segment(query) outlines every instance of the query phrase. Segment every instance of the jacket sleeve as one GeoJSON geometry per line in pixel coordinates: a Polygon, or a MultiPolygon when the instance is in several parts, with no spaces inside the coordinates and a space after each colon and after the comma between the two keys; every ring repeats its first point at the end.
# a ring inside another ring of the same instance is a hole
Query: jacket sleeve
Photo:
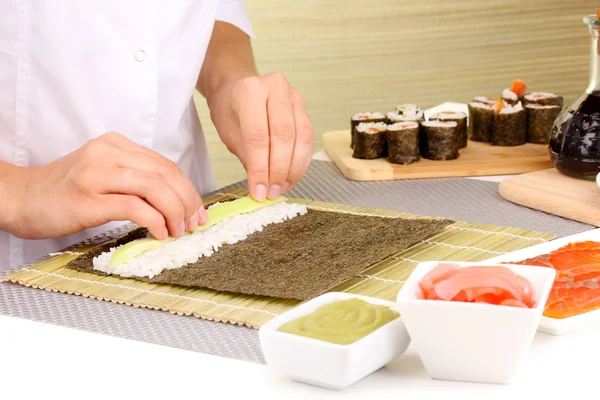
{"type": "Polygon", "coordinates": [[[226,22],[234,25],[246,33],[250,37],[254,38],[254,33],[244,5],[242,0],[219,0],[219,4],[217,10],[215,20],[226,22]]]}

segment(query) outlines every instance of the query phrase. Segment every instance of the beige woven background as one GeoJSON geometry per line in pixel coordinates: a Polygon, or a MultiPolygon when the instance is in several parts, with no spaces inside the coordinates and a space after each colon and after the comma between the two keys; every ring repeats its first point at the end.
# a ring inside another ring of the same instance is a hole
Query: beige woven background
{"type": "MultiPolygon", "coordinates": [[[[321,149],[321,135],[324,131],[345,129],[352,113],[369,109],[387,111],[399,103],[411,102],[427,108],[445,101],[466,102],[475,95],[496,95],[516,78],[521,78],[534,90],[551,91],[563,94],[567,104],[587,86],[589,66],[589,34],[581,18],[594,12],[598,2],[591,0],[347,0],[244,0],[257,37],[253,44],[260,72],[281,71],[303,93],[315,130],[317,151],[321,149]]],[[[197,104],[208,137],[212,161],[219,187],[245,178],[244,170],[220,142],[210,121],[204,99],[198,95],[197,104]]]]}

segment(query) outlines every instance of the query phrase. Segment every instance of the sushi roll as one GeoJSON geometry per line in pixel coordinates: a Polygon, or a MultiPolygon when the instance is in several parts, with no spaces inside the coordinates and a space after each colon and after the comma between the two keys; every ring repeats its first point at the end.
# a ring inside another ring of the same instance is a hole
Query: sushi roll
{"type": "Polygon", "coordinates": [[[518,95],[509,89],[505,89],[502,93],[502,99],[508,104],[512,106],[512,105],[516,105],[519,101],[519,99],[518,95]]]}
{"type": "Polygon", "coordinates": [[[468,104],[469,115],[468,126],[468,135],[471,140],[481,142],[491,142],[493,119],[494,121],[494,105],[488,103],[476,102],[472,102],[468,104]]]}
{"type": "Polygon", "coordinates": [[[367,123],[360,123],[356,128],[355,142],[353,154],[353,158],[366,159],[372,159],[387,157],[387,147],[385,133],[387,129],[387,125],[382,122],[377,123],[373,122],[369,122],[367,123]]]}
{"type": "Polygon", "coordinates": [[[481,103],[491,105],[495,105],[497,101],[497,99],[487,97],[483,96],[477,96],[472,99],[472,102],[477,103],[481,103]]]}
{"type": "Polygon", "coordinates": [[[388,123],[402,122],[411,121],[424,121],[424,113],[421,108],[414,104],[401,104],[396,106],[394,113],[388,113],[388,123]],[[399,120],[390,119],[390,115],[399,115],[403,118],[399,120]]]}
{"type": "Polygon", "coordinates": [[[453,121],[430,121],[421,122],[421,127],[420,150],[423,157],[432,160],[452,160],[459,158],[459,142],[457,132],[457,122],[453,121]]]}
{"type": "Polygon", "coordinates": [[[412,121],[407,122],[401,122],[390,125],[387,126],[387,130],[385,134],[387,145],[389,162],[396,164],[410,164],[420,160],[419,135],[419,123],[412,121]]]}
{"type": "Polygon", "coordinates": [[[525,94],[527,87],[525,83],[519,79],[514,80],[510,89],[505,89],[502,94],[502,99],[508,104],[512,106],[517,104],[519,101],[523,103],[525,94]]]}
{"type": "Polygon", "coordinates": [[[554,105],[527,104],[526,107],[528,124],[527,139],[528,143],[548,144],[549,142],[553,125],[561,110],[560,106],[554,105]]]}
{"type": "Polygon", "coordinates": [[[429,120],[449,121],[453,121],[457,122],[457,126],[459,143],[459,148],[463,148],[467,147],[468,142],[467,119],[467,115],[462,112],[444,111],[446,112],[440,112],[430,117],[429,120]]]}
{"type": "Polygon", "coordinates": [[[562,109],[564,101],[562,96],[553,93],[537,92],[531,92],[533,93],[526,94],[523,99],[523,103],[525,106],[529,104],[554,105],[558,106],[562,109]]]}
{"type": "Polygon", "coordinates": [[[414,122],[421,123],[424,119],[424,113],[412,113],[402,114],[397,111],[387,112],[386,121],[388,125],[405,122],[414,122]]]}
{"type": "Polygon", "coordinates": [[[362,112],[354,114],[351,118],[351,148],[354,148],[355,137],[355,129],[358,124],[364,122],[372,122],[374,123],[385,122],[385,114],[378,112],[362,112]]]}
{"type": "Polygon", "coordinates": [[[527,113],[519,101],[514,107],[507,104],[500,100],[494,110],[494,114],[492,132],[492,145],[497,146],[518,146],[527,143],[527,113]]]}

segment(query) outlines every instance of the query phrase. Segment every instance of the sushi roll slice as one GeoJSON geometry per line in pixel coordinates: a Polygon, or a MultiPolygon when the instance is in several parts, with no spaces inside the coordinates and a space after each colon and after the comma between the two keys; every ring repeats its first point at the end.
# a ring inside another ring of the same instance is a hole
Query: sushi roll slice
{"type": "Polygon", "coordinates": [[[385,135],[387,143],[389,162],[396,164],[410,164],[420,160],[419,133],[419,123],[412,121],[407,122],[401,122],[390,125],[388,125],[385,135]]]}
{"type": "Polygon", "coordinates": [[[421,123],[424,119],[424,113],[412,113],[402,114],[396,111],[392,111],[387,113],[386,117],[386,121],[388,125],[405,122],[414,122],[421,123]]]}
{"type": "Polygon", "coordinates": [[[512,106],[512,105],[516,105],[519,101],[519,99],[518,95],[509,89],[505,89],[502,93],[502,99],[508,104],[512,106]]]}
{"type": "Polygon", "coordinates": [[[492,145],[497,146],[518,146],[527,143],[527,112],[522,106],[520,102],[513,106],[506,104],[503,100],[499,100],[498,104],[494,108],[494,114],[492,130],[492,145]]]}
{"type": "Polygon", "coordinates": [[[525,83],[519,79],[514,80],[510,89],[505,89],[502,94],[502,98],[507,104],[512,105],[516,105],[519,101],[523,103],[527,87],[525,83]]]}
{"type": "Polygon", "coordinates": [[[487,97],[483,96],[477,96],[472,99],[472,102],[477,103],[481,103],[491,105],[495,105],[497,101],[497,99],[487,97]]]}
{"type": "Polygon", "coordinates": [[[388,123],[404,122],[409,121],[424,121],[424,112],[421,108],[414,104],[401,104],[396,106],[395,111],[396,112],[388,113],[388,123]],[[395,116],[396,119],[391,119],[390,116],[395,116]],[[401,119],[397,119],[397,115],[401,116],[401,119]]]}
{"type": "Polygon", "coordinates": [[[554,105],[558,106],[562,109],[564,101],[562,96],[553,93],[537,92],[531,92],[533,93],[526,94],[523,99],[523,103],[525,106],[529,104],[554,105]]]}
{"type": "Polygon", "coordinates": [[[527,139],[528,143],[545,144],[549,144],[549,142],[553,125],[561,110],[560,106],[554,105],[528,104],[526,107],[528,124],[527,139]]]}
{"type": "Polygon", "coordinates": [[[387,147],[385,133],[387,129],[387,125],[382,122],[377,123],[373,122],[367,123],[360,123],[356,128],[355,142],[353,154],[353,158],[366,159],[373,159],[382,158],[387,156],[387,147]]]}
{"type": "Polygon", "coordinates": [[[444,111],[446,112],[440,112],[430,117],[429,120],[449,121],[453,121],[457,122],[458,137],[459,143],[459,148],[466,148],[468,144],[467,115],[462,112],[444,111]]]}
{"type": "Polygon", "coordinates": [[[468,126],[468,135],[471,140],[481,142],[491,142],[493,119],[494,121],[494,106],[493,104],[478,102],[472,102],[468,104],[469,115],[468,126]]]}
{"type": "Polygon", "coordinates": [[[452,160],[459,158],[459,142],[457,132],[457,122],[453,121],[430,121],[421,122],[421,127],[420,150],[423,157],[432,160],[452,160]]]}
{"type": "Polygon", "coordinates": [[[385,114],[378,112],[362,112],[354,114],[351,118],[351,148],[354,148],[355,138],[355,129],[358,124],[364,122],[372,122],[374,123],[385,122],[385,114]]]}

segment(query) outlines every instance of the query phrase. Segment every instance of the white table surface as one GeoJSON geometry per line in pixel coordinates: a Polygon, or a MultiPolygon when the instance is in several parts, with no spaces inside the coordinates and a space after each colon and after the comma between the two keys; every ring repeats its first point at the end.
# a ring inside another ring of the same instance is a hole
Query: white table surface
{"type": "MultiPolygon", "coordinates": [[[[239,398],[255,395],[261,399],[317,398],[428,399],[505,399],[512,395],[517,398],[553,395],[572,398],[580,393],[593,399],[597,390],[598,371],[600,327],[590,329],[563,336],[553,336],[538,332],[513,382],[507,385],[492,385],[439,381],[429,378],[413,345],[403,354],[386,367],[345,390],[337,392],[294,382],[272,371],[268,366],[109,336],[0,315],[0,399],[58,398],[65,399],[179,399],[239,398]]],[[[473,178],[500,182],[505,176],[473,178]]],[[[315,154],[315,159],[328,160],[327,154],[322,152],[315,154]]]]}

